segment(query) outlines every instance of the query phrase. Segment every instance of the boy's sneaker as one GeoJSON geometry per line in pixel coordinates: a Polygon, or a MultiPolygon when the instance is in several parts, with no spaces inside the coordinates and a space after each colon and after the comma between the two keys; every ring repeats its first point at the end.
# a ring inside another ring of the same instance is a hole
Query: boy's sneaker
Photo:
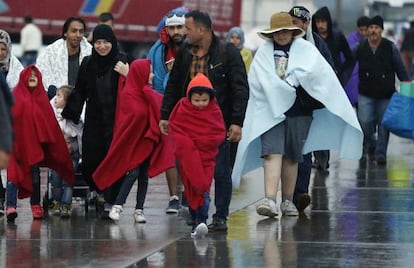
{"type": "Polygon", "coordinates": [[[61,214],[61,204],[58,202],[54,202],[53,205],[52,210],[52,214],[58,216],[61,214]]]}
{"type": "Polygon", "coordinates": [[[298,211],[296,207],[293,203],[293,202],[289,200],[286,200],[281,203],[280,208],[283,215],[290,216],[298,216],[298,211]]]}
{"type": "Polygon", "coordinates": [[[17,218],[18,215],[15,207],[7,207],[6,212],[7,221],[10,222],[14,222],[15,218],[17,218]]]}
{"type": "Polygon", "coordinates": [[[32,214],[34,219],[42,219],[43,217],[43,209],[41,205],[39,204],[35,205],[33,205],[31,206],[32,214]]]}
{"type": "Polygon", "coordinates": [[[205,223],[201,223],[197,225],[198,226],[194,228],[191,233],[191,237],[196,238],[203,238],[208,232],[208,228],[206,224],[205,223]]]}
{"type": "Polygon", "coordinates": [[[146,220],[142,209],[136,209],[134,213],[134,219],[136,223],[146,223],[146,220]]]}
{"type": "Polygon", "coordinates": [[[271,199],[267,198],[265,198],[256,208],[257,213],[260,215],[270,217],[274,217],[278,215],[277,207],[275,201],[271,199]]]}
{"type": "Polygon", "coordinates": [[[69,205],[63,205],[61,208],[61,212],[60,214],[61,218],[69,218],[70,216],[70,212],[71,206],[69,205]]]}
{"type": "Polygon", "coordinates": [[[118,221],[120,218],[120,214],[122,213],[123,209],[121,205],[113,205],[109,213],[109,218],[110,218],[115,221],[118,221]]]}
{"type": "Polygon", "coordinates": [[[175,195],[174,195],[170,197],[170,200],[167,208],[166,209],[166,213],[169,214],[174,214],[179,212],[180,205],[179,202],[179,197],[175,195]]]}

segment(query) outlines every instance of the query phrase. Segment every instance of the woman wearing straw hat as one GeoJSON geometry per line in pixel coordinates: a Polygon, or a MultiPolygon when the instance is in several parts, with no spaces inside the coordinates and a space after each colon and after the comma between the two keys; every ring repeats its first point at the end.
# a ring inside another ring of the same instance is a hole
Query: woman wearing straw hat
{"type": "Polygon", "coordinates": [[[340,156],[353,159],[359,159],[361,155],[363,135],[357,119],[344,91],[333,70],[313,44],[301,38],[305,32],[293,24],[291,16],[287,13],[281,12],[272,15],[269,28],[257,33],[267,41],[260,46],[254,57],[248,77],[250,93],[243,130],[244,136],[240,143],[232,176],[234,186],[239,185],[241,176],[245,173],[264,165],[264,178],[265,198],[256,208],[259,215],[274,217],[279,213],[275,202],[280,177],[282,181],[282,201],[280,208],[283,215],[292,216],[297,216],[298,212],[292,201],[297,175],[298,162],[302,162],[302,155],[311,151],[325,149],[338,149],[340,156]]]}

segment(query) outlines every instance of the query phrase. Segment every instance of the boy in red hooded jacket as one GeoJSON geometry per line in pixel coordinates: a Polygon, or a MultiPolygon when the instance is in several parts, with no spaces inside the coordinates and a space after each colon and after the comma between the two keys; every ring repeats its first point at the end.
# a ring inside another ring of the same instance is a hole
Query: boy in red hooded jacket
{"type": "Polygon", "coordinates": [[[208,233],[208,229],[206,225],[208,214],[210,200],[209,193],[215,167],[215,160],[219,146],[222,142],[226,134],[225,126],[222,113],[218,104],[215,98],[215,92],[209,79],[200,72],[190,82],[187,89],[187,94],[188,98],[184,98],[179,101],[175,107],[170,117],[171,134],[174,141],[174,152],[178,161],[179,171],[185,190],[185,195],[189,205],[190,213],[195,223],[191,235],[194,237],[202,237],[208,233]]]}

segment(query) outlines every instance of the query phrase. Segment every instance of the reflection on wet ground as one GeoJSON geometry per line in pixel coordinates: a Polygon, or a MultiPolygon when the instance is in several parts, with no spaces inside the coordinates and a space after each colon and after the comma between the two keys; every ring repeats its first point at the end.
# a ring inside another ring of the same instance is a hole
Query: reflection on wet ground
{"type": "Polygon", "coordinates": [[[329,172],[324,173],[313,171],[311,184],[312,206],[298,217],[281,217],[268,219],[255,214],[255,203],[263,197],[263,177],[260,169],[248,174],[242,182],[240,189],[235,190],[231,205],[232,213],[228,221],[229,229],[228,234],[209,234],[205,239],[193,239],[189,236],[191,228],[185,224],[185,211],[180,215],[166,215],[164,211],[168,197],[166,182],[163,176],[151,179],[145,209],[147,224],[135,224],[132,216],[136,189],[131,193],[119,223],[97,219],[92,207],[86,218],[81,204],[76,204],[71,218],[66,221],[52,215],[42,221],[32,221],[28,200],[19,200],[18,215],[15,225],[4,221],[0,226],[0,267],[191,267],[402,267],[411,267],[414,260],[414,192],[413,188],[414,148],[412,141],[400,139],[393,136],[390,143],[387,167],[379,167],[372,161],[361,167],[358,162],[337,159],[333,152],[329,172]]]}

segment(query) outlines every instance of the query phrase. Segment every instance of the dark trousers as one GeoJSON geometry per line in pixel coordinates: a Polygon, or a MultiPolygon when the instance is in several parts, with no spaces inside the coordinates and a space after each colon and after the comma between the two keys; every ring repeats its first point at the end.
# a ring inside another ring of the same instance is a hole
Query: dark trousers
{"type": "Polygon", "coordinates": [[[213,219],[217,219],[226,220],[229,213],[229,207],[232,195],[232,183],[230,169],[230,143],[227,139],[220,145],[218,154],[216,157],[216,165],[214,174],[215,192],[215,196],[214,201],[216,209],[216,213],[213,215],[213,219]]]}
{"type": "Polygon", "coordinates": [[[114,205],[124,205],[129,194],[136,180],[138,181],[138,184],[136,200],[136,209],[143,209],[144,204],[147,192],[148,184],[148,178],[147,169],[142,164],[140,167],[133,170],[129,172],[124,176],[123,181],[121,185],[119,193],[115,201],[114,205]]]}
{"type": "Polygon", "coordinates": [[[309,189],[310,178],[312,166],[312,153],[307,153],[309,154],[303,155],[303,162],[298,163],[298,174],[296,183],[295,188],[294,195],[293,199],[295,200],[299,195],[304,193],[308,193],[309,189]]]}

